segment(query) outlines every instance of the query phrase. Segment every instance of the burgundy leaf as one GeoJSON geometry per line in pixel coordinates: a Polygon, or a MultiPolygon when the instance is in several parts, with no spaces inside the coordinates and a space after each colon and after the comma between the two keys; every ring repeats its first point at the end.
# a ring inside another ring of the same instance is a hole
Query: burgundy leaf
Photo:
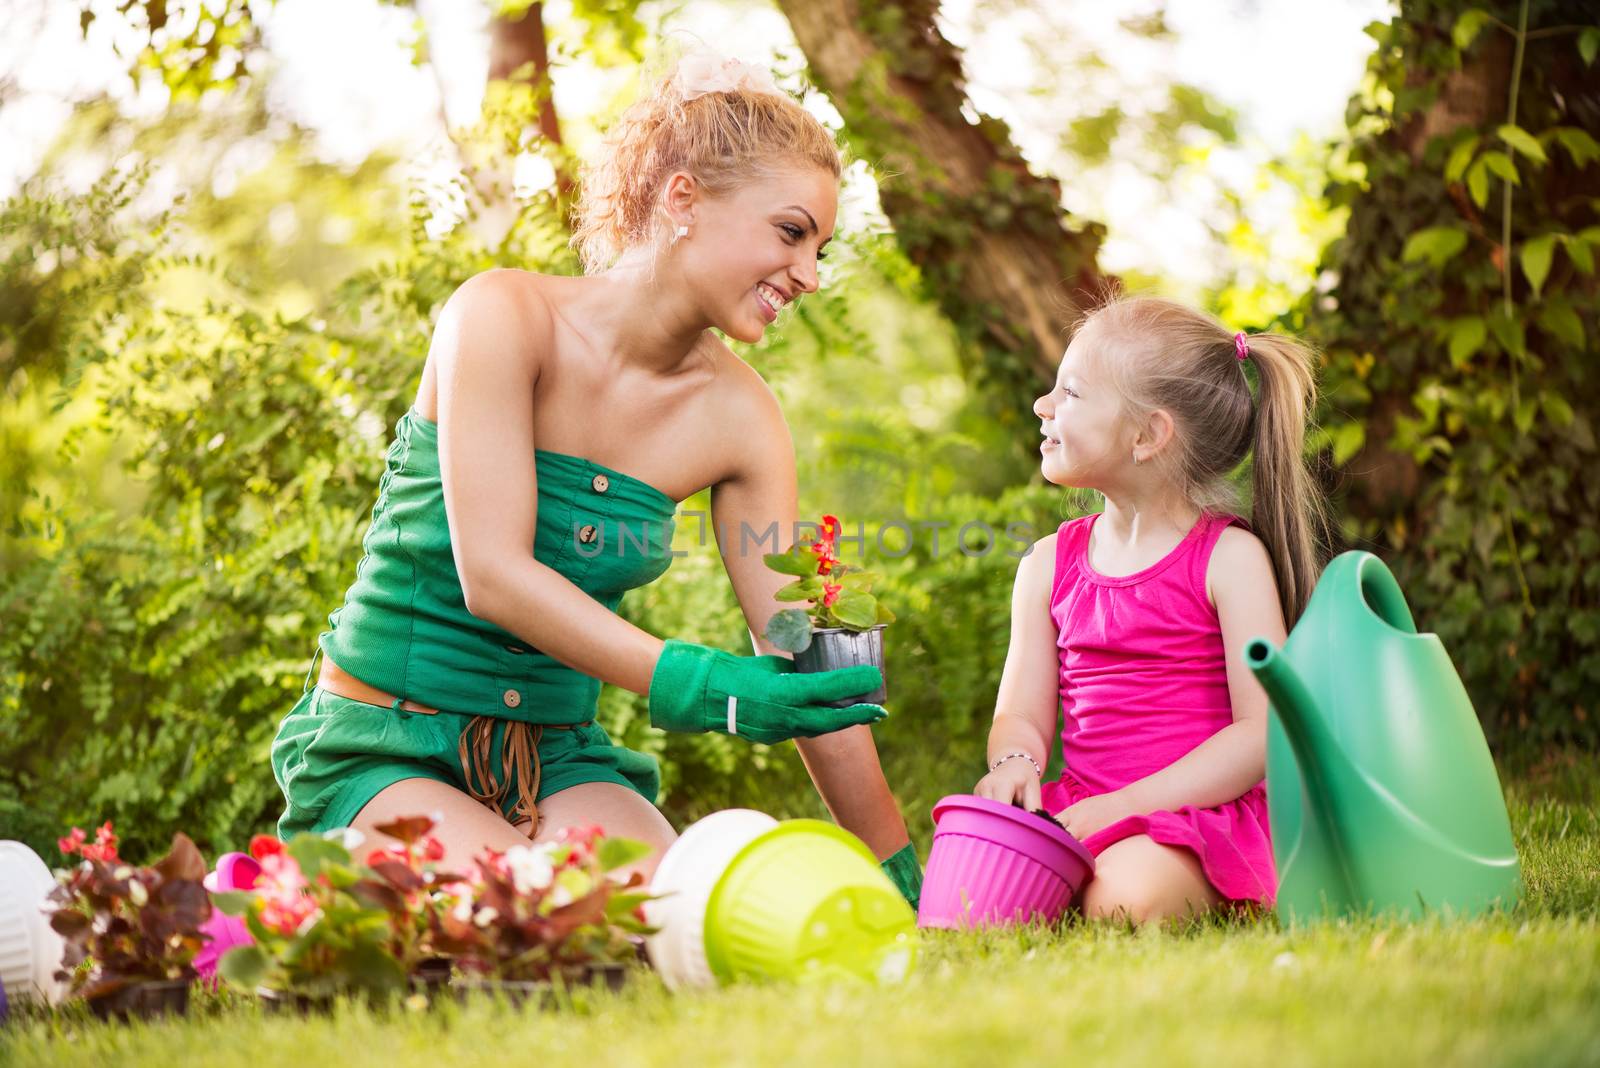
{"type": "Polygon", "coordinates": [[[552,922],[561,923],[572,921],[579,925],[604,923],[605,914],[605,904],[610,895],[610,887],[602,886],[585,896],[552,911],[549,918],[552,922]]]}
{"type": "Polygon", "coordinates": [[[89,917],[78,911],[67,909],[59,909],[51,915],[50,924],[53,929],[67,939],[77,939],[88,933],[92,927],[92,922],[89,917]]]}
{"type": "Polygon", "coordinates": [[[426,816],[400,817],[388,823],[376,826],[375,830],[409,845],[418,841],[434,827],[434,821],[426,816]]]}
{"type": "Polygon", "coordinates": [[[404,895],[390,884],[374,879],[362,879],[350,887],[351,893],[364,902],[391,912],[405,912],[406,903],[404,895]]]}
{"type": "Polygon", "coordinates": [[[201,884],[208,871],[203,856],[190,838],[181,832],[174,835],[168,855],[154,865],[155,870],[166,880],[185,880],[201,884]]]}
{"type": "Polygon", "coordinates": [[[425,884],[420,876],[405,864],[390,859],[372,866],[372,871],[383,878],[391,886],[399,890],[408,892],[423,889],[425,884]]]}

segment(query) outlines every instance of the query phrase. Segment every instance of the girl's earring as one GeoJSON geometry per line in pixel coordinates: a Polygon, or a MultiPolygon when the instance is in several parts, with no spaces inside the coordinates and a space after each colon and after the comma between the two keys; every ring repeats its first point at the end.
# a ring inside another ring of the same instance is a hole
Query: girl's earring
{"type": "Polygon", "coordinates": [[[679,240],[688,236],[689,230],[688,225],[679,225],[676,229],[671,239],[670,244],[675,245],[679,240]]]}

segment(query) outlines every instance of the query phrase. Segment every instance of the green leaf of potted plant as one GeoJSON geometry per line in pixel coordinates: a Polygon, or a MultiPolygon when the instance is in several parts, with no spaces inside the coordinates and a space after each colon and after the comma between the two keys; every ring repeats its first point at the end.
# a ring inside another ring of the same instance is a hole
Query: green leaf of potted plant
{"type": "MultiPolygon", "coordinates": [[[[763,635],[779,648],[793,653],[796,671],[814,672],[865,664],[885,670],[882,631],[896,617],[870,591],[880,575],[841,563],[838,556],[839,519],[825,514],[815,536],[807,533],[786,552],[764,555],[768,568],[796,579],[776,593],[778,601],[811,603],[809,608],[783,609],[771,616],[763,635]]],[[[862,701],[881,703],[886,699],[886,685],[871,694],[832,702],[835,707],[845,707],[862,701]]]]}

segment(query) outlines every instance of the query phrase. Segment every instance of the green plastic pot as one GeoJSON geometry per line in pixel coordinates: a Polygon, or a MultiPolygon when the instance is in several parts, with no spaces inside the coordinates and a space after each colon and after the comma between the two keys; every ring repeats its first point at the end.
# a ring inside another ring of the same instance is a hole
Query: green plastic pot
{"type": "Polygon", "coordinates": [[[909,973],[916,957],[915,915],[861,840],[831,824],[815,820],[788,820],[748,844],[732,861],[707,902],[704,930],[707,961],[720,983],[742,980],[860,980],[883,984],[897,983],[909,973]]]}

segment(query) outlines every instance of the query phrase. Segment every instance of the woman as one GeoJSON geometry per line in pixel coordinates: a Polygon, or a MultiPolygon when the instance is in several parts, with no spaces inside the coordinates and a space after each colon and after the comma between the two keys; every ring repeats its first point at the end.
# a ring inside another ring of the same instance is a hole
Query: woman
{"type": "MultiPolygon", "coordinates": [[[[798,500],[791,434],[765,382],[710,331],[753,343],[787,304],[817,289],[817,262],[833,231],[841,163],[830,133],[756,67],[691,56],[623,116],[586,174],[576,237],[589,273],[579,278],[496,270],[468,279],[443,307],[413,409],[398,423],[355,583],[321,639],[319,678],[281,724],[272,761],[288,803],[279,834],[349,825],[365,833],[401,814],[438,813],[447,863],[590,823],[657,847],[646,874],[675,835],[653,803],[659,779],[653,758],[613,744],[592,720],[601,681],[648,695],[652,723],[669,730],[717,730],[767,742],[796,736],[805,765],[837,821],[864,839],[912,902],[922,877],[866,725],[887,714],[876,705],[826,706],[877,687],[876,668],[799,676],[777,655],[740,657],[647,634],[614,614],[623,591],[654,580],[669,564],[668,533],[675,504],[709,485],[718,532],[793,530],[798,500]]],[[[761,635],[785,581],[742,544],[722,544],[725,566],[752,633],[761,635]]]]}

